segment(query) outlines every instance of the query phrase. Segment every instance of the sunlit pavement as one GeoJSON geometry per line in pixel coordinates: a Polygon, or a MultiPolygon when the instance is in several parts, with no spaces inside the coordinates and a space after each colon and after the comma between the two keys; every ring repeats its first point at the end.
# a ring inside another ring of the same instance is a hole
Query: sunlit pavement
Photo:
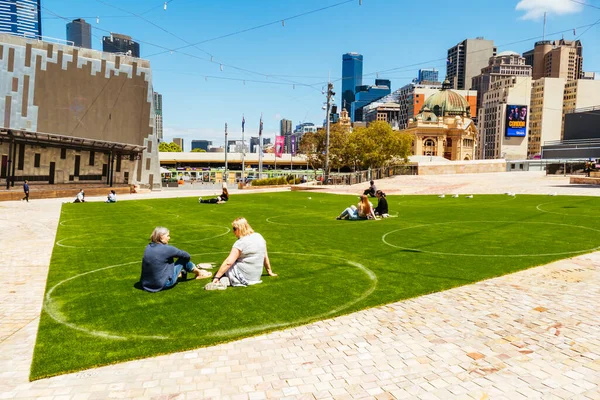
{"type": "MultiPolygon", "coordinates": [[[[472,399],[600,399],[600,314],[597,309],[600,298],[600,253],[593,253],[466,286],[315,323],[212,347],[113,365],[31,382],[28,378],[50,258],[62,203],[73,199],[32,200],[28,202],[0,202],[0,256],[2,260],[0,282],[0,398],[88,399],[127,398],[184,399],[190,398],[241,399],[283,398],[472,399]]],[[[568,177],[556,176],[549,177],[537,172],[394,177],[377,181],[377,186],[389,194],[471,194],[512,192],[516,194],[600,195],[600,187],[568,185],[568,177]]],[[[118,200],[207,195],[218,193],[182,189],[123,196],[118,200]]],[[[325,190],[339,193],[361,193],[364,185],[330,187],[325,190]]],[[[240,191],[232,190],[232,202],[240,191]]]]}

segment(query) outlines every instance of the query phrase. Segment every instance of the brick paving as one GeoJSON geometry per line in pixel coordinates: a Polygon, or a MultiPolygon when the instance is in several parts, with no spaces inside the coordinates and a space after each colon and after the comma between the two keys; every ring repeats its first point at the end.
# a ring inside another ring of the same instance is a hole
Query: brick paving
{"type": "MultiPolygon", "coordinates": [[[[31,382],[28,377],[50,257],[59,216],[60,200],[50,199],[29,202],[0,202],[0,224],[3,234],[0,244],[0,288],[0,398],[73,399],[139,398],[162,399],[257,399],[278,398],[301,399],[533,399],[600,399],[600,314],[597,309],[600,292],[600,253],[589,254],[466,286],[306,325],[216,346],[113,365],[31,382]]],[[[600,188],[568,185],[568,177],[546,177],[539,173],[512,172],[500,174],[400,177],[378,181],[377,185],[389,193],[523,193],[600,195],[600,188]]],[[[163,191],[130,198],[195,196],[198,191],[163,191]]],[[[338,187],[331,190],[342,193],[359,191],[359,187],[338,187]]]]}

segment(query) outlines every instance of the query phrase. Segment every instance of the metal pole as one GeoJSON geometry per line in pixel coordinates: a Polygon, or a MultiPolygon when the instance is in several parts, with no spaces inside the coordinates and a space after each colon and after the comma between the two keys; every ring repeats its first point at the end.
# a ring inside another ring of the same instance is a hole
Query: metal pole
{"type": "Polygon", "coordinates": [[[262,113],[261,115],[259,129],[259,179],[262,179],[263,163],[263,149],[262,130],[263,126],[262,125],[262,113]]]}
{"type": "Polygon", "coordinates": [[[227,129],[227,123],[225,123],[225,164],[224,179],[224,183],[227,184],[227,172],[228,168],[227,155],[228,145],[227,134],[228,136],[227,129]]]}
{"type": "Polygon", "coordinates": [[[242,156],[241,154],[242,160],[242,171],[241,178],[242,184],[245,184],[245,149],[244,134],[244,130],[242,127],[242,156]]]}
{"type": "Polygon", "coordinates": [[[329,153],[330,131],[330,116],[331,98],[333,94],[332,90],[334,85],[330,82],[328,84],[327,96],[326,115],[326,150],[324,168],[324,177],[323,184],[327,184],[329,180],[329,153]]]}

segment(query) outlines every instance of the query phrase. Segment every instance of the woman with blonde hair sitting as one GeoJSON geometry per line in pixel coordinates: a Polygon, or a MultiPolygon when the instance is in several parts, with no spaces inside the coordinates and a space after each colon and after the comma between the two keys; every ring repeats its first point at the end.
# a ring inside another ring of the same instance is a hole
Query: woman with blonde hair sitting
{"type": "Polygon", "coordinates": [[[168,229],[164,227],[156,227],[153,232],[150,239],[151,241],[145,249],[142,261],[142,268],[140,282],[143,289],[149,292],[157,292],[172,287],[177,283],[177,279],[183,271],[187,272],[191,272],[196,275],[196,279],[207,278],[211,276],[210,272],[198,268],[190,261],[191,255],[186,252],[168,244],[170,237],[170,233],[168,229]],[[176,263],[173,259],[177,258],[176,263]]]}
{"type": "Polygon", "coordinates": [[[359,203],[355,206],[353,205],[345,209],[336,219],[340,220],[343,219],[355,220],[362,219],[375,219],[375,216],[373,208],[366,195],[361,195],[359,203]]]}
{"type": "Polygon", "coordinates": [[[261,277],[264,266],[269,276],[278,276],[272,271],[265,239],[258,233],[253,230],[246,219],[242,217],[238,217],[232,223],[233,232],[238,239],[233,245],[229,255],[223,262],[214,276],[213,281],[205,286],[205,290],[223,290],[230,286],[248,286],[262,283],[261,277]]]}

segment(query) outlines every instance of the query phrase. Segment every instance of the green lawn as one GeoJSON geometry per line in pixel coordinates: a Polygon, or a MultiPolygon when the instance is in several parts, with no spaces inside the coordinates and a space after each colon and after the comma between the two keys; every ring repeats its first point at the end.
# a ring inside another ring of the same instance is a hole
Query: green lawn
{"type": "Polygon", "coordinates": [[[64,205],[52,257],[30,377],[36,379],[97,366],[210,345],[359,310],[450,288],[596,250],[600,245],[600,197],[578,197],[475,195],[474,199],[430,196],[388,196],[390,212],[398,217],[375,221],[338,221],[334,219],[346,206],[357,202],[357,197],[315,193],[288,192],[234,195],[226,205],[198,204],[196,198],[124,201],[115,204],[91,203],[64,205]],[[230,288],[225,291],[203,291],[208,280],[180,282],[174,289],[152,294],[138,289],[142,253],[155,226],[167,226],[171,232],[171,244],[192,253],[192,261],[221,263],[236,238],[230,230],[231,220],[242,215],[266,238],[273,269],[279,277],[264,277],[263,284],[247,288],[230,288]]]}

